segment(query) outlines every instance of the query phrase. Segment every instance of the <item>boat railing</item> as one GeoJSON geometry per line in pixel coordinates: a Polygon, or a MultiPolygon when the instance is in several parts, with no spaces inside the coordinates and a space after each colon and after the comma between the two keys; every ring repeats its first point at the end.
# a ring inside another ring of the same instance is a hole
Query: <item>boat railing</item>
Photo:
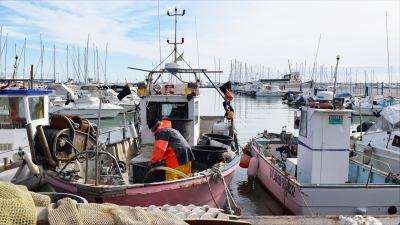
{"type": "Polygon", "coordinates": [[[357,155],[354,157],[358,157],[356,156],[361,155],[362,157],[366,157],[373,161],[381,163],[387,167],[389,173],[392,173],[391,167],[390,167],[389,163],[386,162],[375,158],[373,156],[369,156],[369,155],[363,153],[357,152],[357,155]]]}
{"type": "Polygon", "coordinates": [[[106,142],[109,144],[111,144],[119,142],[126,139],[128,137],[129,137],[127,132],[128,132],[126,127],[118,127],[116,128],[100,132],[100,134],[99,138],[101,141],[102,142],[106,142]]]}

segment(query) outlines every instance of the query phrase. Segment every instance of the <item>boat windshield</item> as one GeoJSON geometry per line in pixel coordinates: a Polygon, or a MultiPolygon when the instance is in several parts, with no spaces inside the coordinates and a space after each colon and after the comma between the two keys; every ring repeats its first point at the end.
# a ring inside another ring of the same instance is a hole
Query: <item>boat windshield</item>
{"type": "Polygon", "coordinates": [[[180,120],[187,120],[188,118],[188,104],[184,102],[173,103],[171,102],[149,102],[147,108],[147,116],[148,120],[153,119],[161,119],[180,120]]]}
{"type": "Polygon", "coordinates": [[[1,97],[0,100],[0,128],[3,129],[16,129],[25,128],[26,122],[25,110],[24,106],[23,97],[10,97],[6,96],[8,97],[1,97]]]}

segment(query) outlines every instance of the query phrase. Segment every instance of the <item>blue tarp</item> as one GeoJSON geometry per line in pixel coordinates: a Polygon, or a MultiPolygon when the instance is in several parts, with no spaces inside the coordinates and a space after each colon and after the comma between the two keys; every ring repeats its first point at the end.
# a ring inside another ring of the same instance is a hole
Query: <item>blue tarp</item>
{"type": "Polygon", "coordinates": [[[337,93],[335,96],[335,97],[340,98],[351,98],[352,96],[352,94],[347,92],[342,92],[344,93],[337,93]]]}

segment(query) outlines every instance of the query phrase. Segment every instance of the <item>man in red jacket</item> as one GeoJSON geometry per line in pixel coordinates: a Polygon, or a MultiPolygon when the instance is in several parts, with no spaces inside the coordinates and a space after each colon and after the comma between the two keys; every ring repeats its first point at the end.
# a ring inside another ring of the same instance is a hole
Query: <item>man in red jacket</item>
{"type": "MultiPolygon", "coordinates": [[[[190,146],[183,136],[180,133],[180,132],[172,128],[171,121],[165,119],[161,121],[153,120],[148,121],[148,126],[155,136],[155,140],[152,153],[151,162],[153,167],[160,166],[165,166],[179,171],[189,176],[191,172],[191,163],[194,159],[194,156],[190,146]]],[[[169,171],[166,171],[165,175],[167,180],[179,179],[179,176],[177,174],[169,171]]]]}

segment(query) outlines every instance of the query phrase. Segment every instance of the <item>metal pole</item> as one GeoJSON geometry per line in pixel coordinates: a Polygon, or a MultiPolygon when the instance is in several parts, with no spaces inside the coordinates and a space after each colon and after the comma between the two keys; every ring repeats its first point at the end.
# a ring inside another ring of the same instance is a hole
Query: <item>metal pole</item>
{"type": "Polygon", "coordinates": [[[103,90],[100,90],[99,106],[98,115],[98,119],[96,135],[96,143],[95,160],[95,186],[99,185],[98,184],[99,178],[99,137],[101,121],[101,117],[102,101],[101,101],[103,93],[103,90]]]}
{"type": "Polygon", "coordinates": [[[337,61],[335,69],[334,84],[333,94],[333,98],[335,97],[336,89],[337,76],[338,64],[340,59],[340,55],[337,55],[336,60],[337,58],[337,61]]]}

